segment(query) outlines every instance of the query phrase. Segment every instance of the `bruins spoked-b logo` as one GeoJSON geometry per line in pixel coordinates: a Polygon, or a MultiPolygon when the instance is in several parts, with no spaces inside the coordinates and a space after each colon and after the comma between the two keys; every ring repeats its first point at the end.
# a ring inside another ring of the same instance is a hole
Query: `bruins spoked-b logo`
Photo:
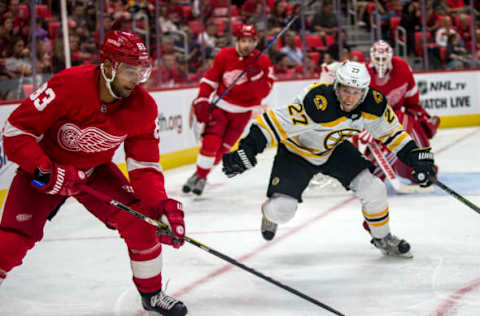
{"type": "Polygon", "coordinates": [[[344,128],[346,129],[336,130],[331,132],[326,135],[324,139],[324,146],[327,150],[331,150],[333,149],[339,144],[343,141],[352,137],[361,131],[356,129],[350,128],[344,128]]]}
{"type": "Polygon", "coordinates": [[[328,104],[327,99],[322,95],[315,95],[314,99],[313,100],[315,105],[318,110],[324,111],[326,108],[328,104]]]}

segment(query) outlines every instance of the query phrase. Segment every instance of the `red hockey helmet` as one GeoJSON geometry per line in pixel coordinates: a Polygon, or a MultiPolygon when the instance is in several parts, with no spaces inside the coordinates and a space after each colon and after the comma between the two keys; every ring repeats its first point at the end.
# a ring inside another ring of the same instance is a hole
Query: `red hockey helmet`
{"type": "Polygon", "coordinates": [[[134,66],[138,66],[139,74],[139,82],[143,82],[147,80],[151,72],[151,61],[149,53],[146,47],[140,37],[134,33],[115,30],[108,33],[105,40],[100,49],[102,64],[106,58],[117,64],[123,63],[134,66]]]}
{"type": "Polygon", "coordinates": [[[246,38],[244,37],[250,38],[257,39],[257,34],[256,30],[254,26],[250,24],[243,24],[242,26],[237,29],[235,36],[238,38],[246,38]]]}

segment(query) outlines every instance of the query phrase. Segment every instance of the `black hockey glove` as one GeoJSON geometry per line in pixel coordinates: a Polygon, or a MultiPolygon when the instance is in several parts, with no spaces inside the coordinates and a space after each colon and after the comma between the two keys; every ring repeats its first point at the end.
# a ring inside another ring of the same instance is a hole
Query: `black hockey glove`
{"type": "Polygon", "coordinates": [[[406,164],[413,168],[412,175],[420,185],[422,187],[427,187],[431,185],[432,181],[435,177],[435,173],[434,160],[433,153],[430,152],[431,148],[427,147],[428,148],[415,148],[410,151],[407,155],[406,160],[406,164]]]}
{"type": "Polygon", "coordinates": [[[240,147],[239,149],[229,153],[224,154],[222,159],[223,161],[223,167],[222,171],[229,177],[232,177],[242,173],[248,169],[252,168],[256,165],[257,161],[253,152],[246,147],[240,147]]]}

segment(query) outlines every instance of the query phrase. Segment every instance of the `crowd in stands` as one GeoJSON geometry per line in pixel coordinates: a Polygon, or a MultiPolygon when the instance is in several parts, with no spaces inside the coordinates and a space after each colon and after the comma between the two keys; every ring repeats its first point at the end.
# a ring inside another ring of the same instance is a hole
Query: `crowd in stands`
{"type": "MultiPolygon", "coordinates": [[[[254,24],[259,34],[258,48],[262,50],[270,39],[280,31],[294,16],[299,15],[303,2],[282,0],[231,0],[231,7],[228,0],[159,0],[159,35],[155,31],[155,0],[104,0],[103,25],[103,35],[115,26],[127,30],[134,28],[144,38],[152,53],[154,68],[150,80],[144,85],[148,88],[195,85],[211,65],[215,54],[222,48],[233,44],[232,34],[241,23],[254,24]],[[160,56],[156,48],[157,39],[160,43],[160,56]]],[[[32,75],[34,65],[37,74],[51,75],[65,69],[65,60],[60,17],[60,1],[36,1],[36,61],[32,62],[31,53],[30,0],[9,0],[0,2],[0,80],[24,80],[32,75]]],[[[365,53],[348,44],[346,30],[339,31],[334,0],[324,0],[305,10],[305,19],[298,18],[268,52],[273,62],[276,78],[318,77],[323,64],[346,58],[361,61],[366,59],[365,53]]],[[[473,43],[470,30],[470,22],[473,18],[475,22],[477,61],[480,57],[480,24],[479,19],[480,1],[474,1],[476,13],[472,16],[468,5],[470,0],[426,0],[427,49],[433,69],[455,69],[480,66],[472,63],[471,53],[473,43]]],[[[358,27],[366,31],[371,30],[372,15],[377,11],[380,16],[382,37],[394,47],[399,40],[407,42],[408,56],[421,58],[423,53],[421,9],[420,0],[379,0],[376,11],[374,1],[357,1],[358,27]],[[406,29],[406,38],[396,38],[395,30],[399,25],[406,29]]],[[[98,1],[86,0],[68,0],[67,4],[69,39],[72,65],[98,63],[100,36],[98,21],[98,1]]],[[[0,99],[13,99],[19,97],[19,93],[0,90],[0,99]]],[[[342,18],[346,17],[346,1],[342,1],[342,18]]]]}

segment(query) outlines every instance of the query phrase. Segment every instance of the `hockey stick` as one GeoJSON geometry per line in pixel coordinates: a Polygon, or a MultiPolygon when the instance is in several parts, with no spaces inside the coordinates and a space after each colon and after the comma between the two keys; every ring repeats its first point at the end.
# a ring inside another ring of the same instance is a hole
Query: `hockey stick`
{"type": "MultiPolygon", "coordinates": [[[[289,29],[291,25],[291,24],[300,16],[296,15],[280,30],[280,32],[275,35],[266,45],[266,47],[255,56],[255,60],[257,60],[261,55],[265,54],[277,39],[279,37],[288,29],[289,29]]],[[[217,97],[217,98],[212,105],[212,106],[216,106],[216,105],[232,88],[236,83],[246,72],[245,68],[232,82],[221,95],[217,97]]],[[[301,7],[299,11],[300,12],[306,7],[308,7],[313,4],[316,0],[311,0],[306,4],[302,6],[301,7]]]]}
{"type": "MultiPolygon", "coordinates": [[[[236,266],[261,278],[269,282],[318,306],[329,311],[334,314],[341,316],[345,316],[345,315],[331,307],[297,290],[281,283],[247,266],[228,256],[205,245],[188,236],[184,236],[184,240],[195,246],[236,266]]],[[[167,225],[142,214],[119,202],[111,198],[105,194],[94,189],[86,185],[80,185],[81,190],[86,193],[91,195],[104,202],[127,212],[160,229],[170,235],[175,239],[179,240],[171,231],[167,225]]]]}
{"type": "Polygon", "coordinates": [[[438,186],[443,190],[452,196],[475,211],[480,214],[480,208],[473,203],[444,184],[437,179],[433,177],[431,177],[431,181],[438,186]]]}
{"type": "Polygon", "coordinates": [[[372,139],[367,145],[388,180],[396,192],[405,194],[414,193],[430,193],[434,191],[433,186],[426,187],[422,187],[418,185],[408,185],[401,182],[398,178],[393,168],[389,163],[386,158],[383,154],[378,144],[372,139]]]}

